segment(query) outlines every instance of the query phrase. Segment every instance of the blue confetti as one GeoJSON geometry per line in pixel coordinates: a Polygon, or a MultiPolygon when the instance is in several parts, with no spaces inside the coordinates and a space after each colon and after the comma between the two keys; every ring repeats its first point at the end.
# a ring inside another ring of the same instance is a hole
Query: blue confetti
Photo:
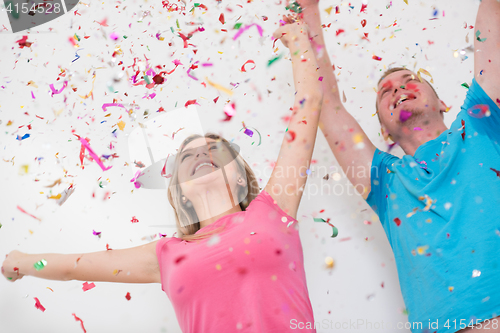
{"type": "Polygon", "coordinates": [[[22,140],[26,139],[30,137],[30,134],[25,134],[25,135],[21,137],[22,136],[17,135],[17,140],[21,141],[22,140]]]}

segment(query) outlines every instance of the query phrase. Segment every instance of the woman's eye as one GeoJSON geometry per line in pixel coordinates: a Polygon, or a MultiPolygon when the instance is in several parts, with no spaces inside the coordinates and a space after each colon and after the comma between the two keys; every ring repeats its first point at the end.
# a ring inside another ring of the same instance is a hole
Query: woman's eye
{"type": "Polygon", "coordinates": [[[185,154],[182,159],[181,162],[185,160],[185,158],[188,158],[186,157],[191,156],[191,154],[185,154]]]}

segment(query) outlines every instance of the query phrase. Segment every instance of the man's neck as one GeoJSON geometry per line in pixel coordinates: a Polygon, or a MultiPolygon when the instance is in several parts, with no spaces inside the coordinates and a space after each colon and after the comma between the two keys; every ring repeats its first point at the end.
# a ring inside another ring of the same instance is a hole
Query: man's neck
{"type": "Polygon", "coordinates": [[[436,125],[431,124],[426,126],[415,127],[417,130],[413,129],[409,131],[409,135],[405,135],[403,139],[399,143],[399,144],[406,154],[413,156],[418,148],[422,145],[430,141],[435,139],[444,132],[449,129],[441,122],[436,125]],[[417,129],[421,128],[421,130],[417,129]]]}

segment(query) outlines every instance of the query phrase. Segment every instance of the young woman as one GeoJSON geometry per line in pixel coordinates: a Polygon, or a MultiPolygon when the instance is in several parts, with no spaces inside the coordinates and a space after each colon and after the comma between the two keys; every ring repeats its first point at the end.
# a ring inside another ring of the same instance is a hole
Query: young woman
{"type": "Polygon", "coordinates": [[[191,136],[183,142],[175,158],[168,193],[169,200],[175,211],[180,237],[165,238],[134,248],[82,254],[27,254],[12,250],[3,263],[2,274],[12,282],[27,275],[48,279],[134,283],[160,283],[173,304],[182,332],[283,332],[292,330],[292,326],[314,321],[306,284],[302,251],[295,220],[314,146],[322,100],[322,92],[316,71],[317,63],[310,45],[306,24],[291,21],[287,24],[279,28],[274,34],[291,52],[296,94],[293,113],[288,128],[292,140],[284,140],[275,167],[268,183],[261,193],[251,169],[229,142],[216,135],[191,136]],[[48,264],[42,269],[35,269],[34,264],[44,259],[48,264]],[[113,275],[115,268],[126,273],[113,275]]]}

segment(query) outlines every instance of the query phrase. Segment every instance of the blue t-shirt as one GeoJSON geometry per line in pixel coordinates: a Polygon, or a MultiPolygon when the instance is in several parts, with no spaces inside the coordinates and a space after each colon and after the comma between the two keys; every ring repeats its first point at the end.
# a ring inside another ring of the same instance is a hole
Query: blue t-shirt
{"type": "Polygon", "coordinates": [[[401,159],[377,149],[373,158],[371,173],[371,191],[367,200],[379,217],[395,255],[400,284],[413,332],[455,332],[465,327],[462,323],[471,324],[471,320],[480,322],[500,315],[500,109],[484,91],[474,79],[460,112],[450,128],[435,139],[420,146],[414,156],[406,155],[401,159]]]}

